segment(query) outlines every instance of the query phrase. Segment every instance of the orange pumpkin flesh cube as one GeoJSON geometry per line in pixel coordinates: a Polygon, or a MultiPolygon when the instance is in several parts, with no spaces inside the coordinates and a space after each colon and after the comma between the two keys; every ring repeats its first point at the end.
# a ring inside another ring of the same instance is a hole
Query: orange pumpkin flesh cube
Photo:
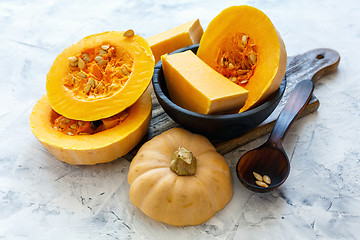
{"type": "Polygon", "coordinates": [[[204,114],[212,114],[225,113],[239,110],[244,104],[248,95],[248,91],[244,88],[232,82],[211,68],[195,55],[192,51],[189,50],[184,52],[170,55],[163,55],[161,59],[162,59],[163,68],[166,81],[170,96],[173,102],[182,107],[191,111],[204,114]]]}
{"type": "Polygon", "coordinates": [[[162,54],[170,53],[178,49],[199,43],[201,37],[203,33],[203,30],[198,19],[197,19],[181,25],[174,28],[151,37],[146,40],[149,42],[150,47],[155,58],[155,64],[160,60],[162,54]]]}

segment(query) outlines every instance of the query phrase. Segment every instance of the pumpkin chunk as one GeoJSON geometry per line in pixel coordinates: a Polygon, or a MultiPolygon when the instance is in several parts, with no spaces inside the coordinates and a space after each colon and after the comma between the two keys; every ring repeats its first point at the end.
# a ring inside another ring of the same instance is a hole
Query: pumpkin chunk
{"type": "Polygon", "coordinates": [[[238,111],[244,104],[248,95],[248,91],[240,86],[235,84],[214,70],[198,58],[191,50],[185,52],[176,54],[162,56],[162,60],[165,78],[171,99],[177,104],[185,109],[204,114],[224,113],[234,111],[238,111]]]}
{"type": "Polygon", "coordinates": [[[199,43],[201,37],[203,33],[203,30],[198,19],[196,19],[164,32],[151,37],[147,39],[150,45],[152,51],[155,58],[155,63],[158,62],[163,54],[170,53],[178,49],[191,45],[199,43]]]}

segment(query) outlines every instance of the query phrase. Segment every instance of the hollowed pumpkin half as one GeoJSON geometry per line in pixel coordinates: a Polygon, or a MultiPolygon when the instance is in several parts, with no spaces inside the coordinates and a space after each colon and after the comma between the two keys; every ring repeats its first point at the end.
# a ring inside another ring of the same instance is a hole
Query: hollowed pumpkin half
{"type": "Polygon", "coordinates": [[[30,122],[31,130],[37,138],[53,156],[62,161],[70,164],[79,165],[91,165],[101,163],[109,162],[124,155],[136,146],[147,132],[151,117],[151,111],[152,105],[149,91],[146,91],[128,110],[129,114],[123,122],[113,128],[90,135],[78,135],[70,136],[60,131],[54,129],[54,119],[60,115],[51,108],[47,95],[44,95],[34,107],[30,117],[30,122]]]}
{"type": "Polygon", "coordinates": [[[246,88],[249,92],[248,98],[240,112],[245,111],[262,103],[268,97],[279,88],[286,71],[287,54],[284,43],[279,33],[275,28],[270,19],[261,11],[253,7],[243,5],[230,7],[224,10],[210,22],[201,39],[197,55],[205,62],[213,68],[234,82],[246,88]]]}
{"type": "Polygon", "coordinates": [[[60,114],[68,118],[87,121],[92,121],[112,116],[124,110],[136,102],[138,98],[142,95],[150,83],[153,72],[154,64],[154,58],[148,43],[146,40],[130,31],[123,32],[106,32],[89,36],[64,50],[55,60],[47,76],[46,88],[49,101],[53,109],[60,114]]]}

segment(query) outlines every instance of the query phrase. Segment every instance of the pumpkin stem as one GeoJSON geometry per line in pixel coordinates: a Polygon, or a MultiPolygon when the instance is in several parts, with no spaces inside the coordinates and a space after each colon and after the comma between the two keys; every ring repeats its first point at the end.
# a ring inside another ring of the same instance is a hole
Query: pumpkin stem
{"type": "Polygon", "coordinates": [[[170,165],[170,169],[178,175],[181,176],[188,176],[195,175],[196,169],[196,159],[191,152],[182,147],[180,147],[174,152],[173,157],[170,165]]]}

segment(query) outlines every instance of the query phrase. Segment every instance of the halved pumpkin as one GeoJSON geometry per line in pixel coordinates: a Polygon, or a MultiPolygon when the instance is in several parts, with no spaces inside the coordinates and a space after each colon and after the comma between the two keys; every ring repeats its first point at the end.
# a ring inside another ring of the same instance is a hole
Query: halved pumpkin
{"type": "Polygon", "coordinates": [[[89,36],[64,50],[55,60],[47,76],[46,88],[49,101],[53,109],[60,114],[68,118],[87,121],[92,121],[112,116],[122,111],[135,103],[144,92],[150,83],[153,72],[154,64],[154,58],[148,43],[146,40],[130,31],[123,32],[106,32],[89,36]]]}
{"type": "MultiPolygon", "coordinates": [[[[146,91],[132,106],[127,109],[127,117],[117,125],[106,125],[109,129],[90,134],[84,130],[82,135],[77,134],[73,135],[66,132],[57,130],[55,120],[62,117],[51,108],[47,95],[44,95],[34,107],[30,117],[30,124],[32,132],[51,154],[61,161],[71,164],[82,165],[90,165],[112,161],[126,154],[137,145],[146,133],[150,124],[152,104],[149,91],[146,91]]],[[[104,123],[111,123],[108,118],[104,123]]]]}
{"type": "Polygon", "coordinates": [[[253,7],[243,5],[230,7],[224,10],[210,22],[201,39],[197,55],[205,62],[214,69],[237,84],[244,87],[249,91],[249,95],[245,105],[239,110],[242,112],[260,104],[269,96],[278,89],[285,74],[286,67],[287,55],[284,43],[279,33],[275,28],[270,19],[261,11],[253,7]]]}

